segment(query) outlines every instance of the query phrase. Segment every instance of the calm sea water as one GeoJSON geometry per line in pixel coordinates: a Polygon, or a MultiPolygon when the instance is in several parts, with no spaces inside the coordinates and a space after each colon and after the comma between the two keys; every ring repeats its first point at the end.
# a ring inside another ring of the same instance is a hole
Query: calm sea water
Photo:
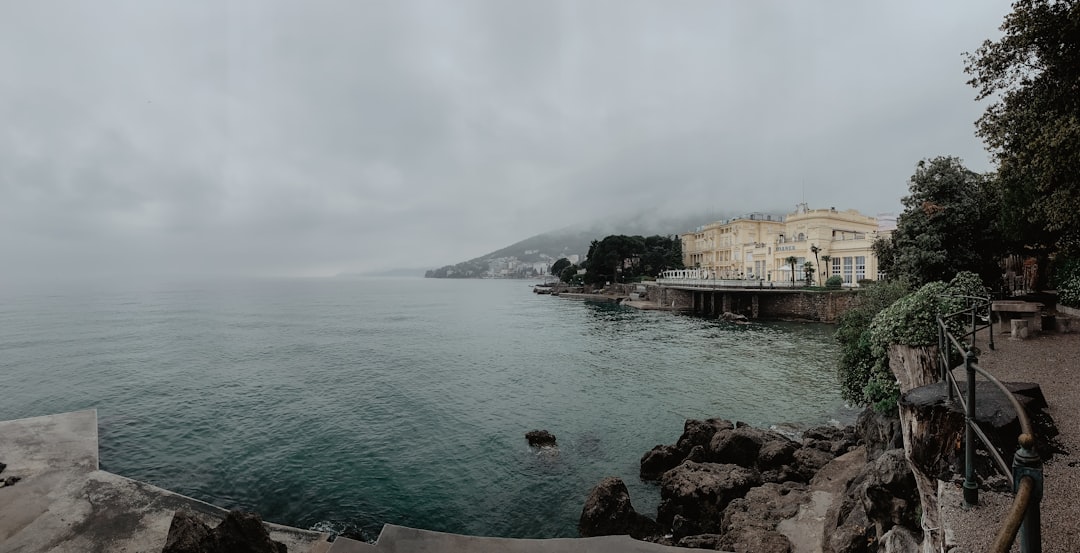
{"type": "Polygon", "coordinates": [[[853,416],[842,404],[834,377],[832,327],[778,322],[736,326],[719,321],[534,295],[526,282],[412,279],[312,279],[121,285],[46,286],[0,290],[0,374],[4,375],[0,420],[90,408],[98,409],[102,468],[220,505],[259,511],[265,519],[292,525],[359,529],[374,538],[383,522],[470,534],[522,537],[575,536],[577,519],[589,488],[606,475],[622,476],[639,511],[655,514],[659,491],[637,479],[639,457],[654,445],[676,441],[685,418],[723,417],[766,426],[774,424],[813,425],[853,416]],[[526,446],[525,431],[544,428],[558,436],[559,450],[538,452],[526,446]]]}

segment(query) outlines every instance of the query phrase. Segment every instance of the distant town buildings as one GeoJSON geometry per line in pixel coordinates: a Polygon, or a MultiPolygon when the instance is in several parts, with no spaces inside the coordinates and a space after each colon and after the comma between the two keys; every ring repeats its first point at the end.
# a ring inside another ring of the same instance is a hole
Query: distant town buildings
{"type": "Polygon", "coordinates": [[[821,283],[830,276],[839,275],[846,285],[856,285],[861,280],[875,280],[879,278],[877,260],[871,245],[877,237],[888,235],[895,227],[895,217],[884,213],[877,218],[864,215],[855,210],[838,211],[834,208],[810,210],[804,202],[798,205],[795,211],[785,216],[756,213],[708,224],[681,235],[685,267],[700,270],[701,278],[762,280],[768,282],[785,282],[805,280],[808,261],[815,282],[821,283]],[[795,260],[793,276],[790,258],[795,260]]]}

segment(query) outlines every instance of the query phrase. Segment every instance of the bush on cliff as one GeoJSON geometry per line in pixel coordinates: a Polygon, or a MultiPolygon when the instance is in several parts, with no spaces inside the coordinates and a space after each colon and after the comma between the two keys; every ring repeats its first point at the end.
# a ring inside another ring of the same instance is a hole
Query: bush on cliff
{"type": "MultiPolygon", "coordinates": [[[[896,379],[889,367],[888,351],[889,345],[929,346],[937,343],[936,316],[940,313],[952,313],[966,307],[968,301],[957,296],[986,296],[985,288],[977,274],[961,271],[948,283],[932,282],[907,295],[905,287],[896,283],[872,286],[862,298],[858,306],[841,317],[836,337],[841,344],[841,357],[838,368],[842,394],[846,401],[859,405],[870,405],[880,411],[893,410],[899,395],[896,379]]],[[[954,320],[949,329],[955,334],[960,334],[959,322],[954,320]]]]}
{"type": "Polygon", "coordinates": [[[873,404],[872,397],[877,397],[878,393],[868,394],[866,389],[874,376],[875,360],[871,348],[870,325],[877,314],[910,291],[904,282],[879,282],[860,291],[856,305],[839,317],[838,327],[835,337],[842,347],[838,364],[838,377],[841,387],[842,397],[851,404],[858,405],[873,404]]]}

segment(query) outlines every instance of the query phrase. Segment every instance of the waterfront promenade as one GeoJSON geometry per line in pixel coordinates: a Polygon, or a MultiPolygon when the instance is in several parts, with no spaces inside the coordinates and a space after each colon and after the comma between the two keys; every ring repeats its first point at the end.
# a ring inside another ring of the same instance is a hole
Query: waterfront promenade
{"type": "MultiPolygon", "coordinates": [[[[979,365],[1003,381],[1032,382],[1039,384],[1049,406],[1047,410],[1060,433],[1055,440],[1066,452],[1056,454],[1045,465],[1045,491],[1041,505],[1043,549],[1047,553],[1074,553],[1080,550],[1080,523],[1077,519],[1080,507],[1080,423],[1080,333],[1064,334],[1046,333],[1027,340],[1012,340],[1001,334],[995,335],[995,350],[990,350],[983,335],[975,344],[981,349],[979,365]]],[[[943,491],[943,506],[947,523],[954,535],[952,541],[962,547],[956,551],[974,552],[987,550],[1012,503],[1013,494],[980,491],[980,505],[973,509],[963,508],[961,489],[947,485],[943,491]]]]}

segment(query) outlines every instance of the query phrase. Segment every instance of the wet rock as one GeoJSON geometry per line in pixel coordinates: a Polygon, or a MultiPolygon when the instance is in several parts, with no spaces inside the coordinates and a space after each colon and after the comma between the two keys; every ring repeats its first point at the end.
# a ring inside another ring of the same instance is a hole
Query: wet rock
{"type": "Polygon", "coordinates": [[[556,447],[557,445],[555,436],[546,430],[534,430],[526,433],[526,438],[530,446],[539,447],[556,447]]]}
{"type": "Polygon", "coordinates": [[[714,436],[709,445],[710,460],[717,463],[734,464],[743,467],[753,467],[757,465],[758,454],[764,441],[761,436],[761,431],[750,427],[741,427],[731,430],[718,431],[714,436]]]}
{"type": "Polygon", "coordinates": [[[809,447],[804,447],[795,451],[793,455],[795,459],[798,473],[802,482],[809,482],[813,475],[835,457],[832,453],[809,447]]]}
{"type": "Polygon", "coordinates": [[[230,512],[220,524],[212,530],[190,513],[179,511],[175,514],[162,553],[288,553],[285,544],[271,540],[258,514],[235,511],[230,512]]]}
{"type": "Polygon", "coordinates": [[[785,440],[774,439],[763,444],[758,454],[757,466],[759,470],[764,471],[776,469],[786,465],[791,465],[795,460],[794,453],[800,447],[797,443],[784,439],[785,440]]]}
{"type": "Polygon", "coordinates": [[[641,539],[658,534],[659,529],[655,522],[647,517],[636,512],[631,503],[629,493],[623,481],[616,477],[607,477],[600,481],[591,491],[583,509],[578,526],[579,534],[584,537],[627,534],[634,538],[641,539]]]}
{"type": "Polygon", "coordinates": [[[200,553],[207,550],[202,545],[210,534],[211,529],[192,514],[185,511],[177,511],[173,517],[162,553],[200,553]]]}
{"type": "Polygon", "coordinates": [[[731,464],[701,463],[688,461],[666,472],[661,479],[661,503],[658,509],[658,521],[669,526],[677,515],[699,523],[701,533],[712,533],[718,530],[722,512],[732,500],[743,497],[749,489],[762,483],[760,473],[755,470],[731,464]]]}
{"type": "Polygon", "coordinates": [[[690,451],[685,459],[686,461],[701,462],[707,462],[707,453],[704,447],[700,445],[695,445],[690,451]]]}
{"type": "Polygon", "coordinates": [[[11,486],[20,481],[22,477],[16,476],[10,476],[6,478],[1,480],[0,481],[0,487],[6,487],[11,486]]]}
{"type": "Polygon", "coordinates": [[[701,446],[707,449],[715,433],[722,430],[730,430],[734,428],[734,424],[727,420],[715,418],[705,420],[689,419],[685,421],[683,433],[676,443],[676,447],[685,454],[688,454],[691,449],[696,446],[701,446]]]}
{"type": "Polygon", "coordinates": [[[0,473],[1,473],[5,470],[7,466],[5,463],[1,462],[0,463],[0,473]]]}
{"type": "Polygon", "coordinates": [[[673,445],[657,445],[651,450],[645,453],[640,460],[640,466],[639,475],[642,480],[656,480],[660,478],[663,473],[679,465],[686,455],[673,445]]]}

